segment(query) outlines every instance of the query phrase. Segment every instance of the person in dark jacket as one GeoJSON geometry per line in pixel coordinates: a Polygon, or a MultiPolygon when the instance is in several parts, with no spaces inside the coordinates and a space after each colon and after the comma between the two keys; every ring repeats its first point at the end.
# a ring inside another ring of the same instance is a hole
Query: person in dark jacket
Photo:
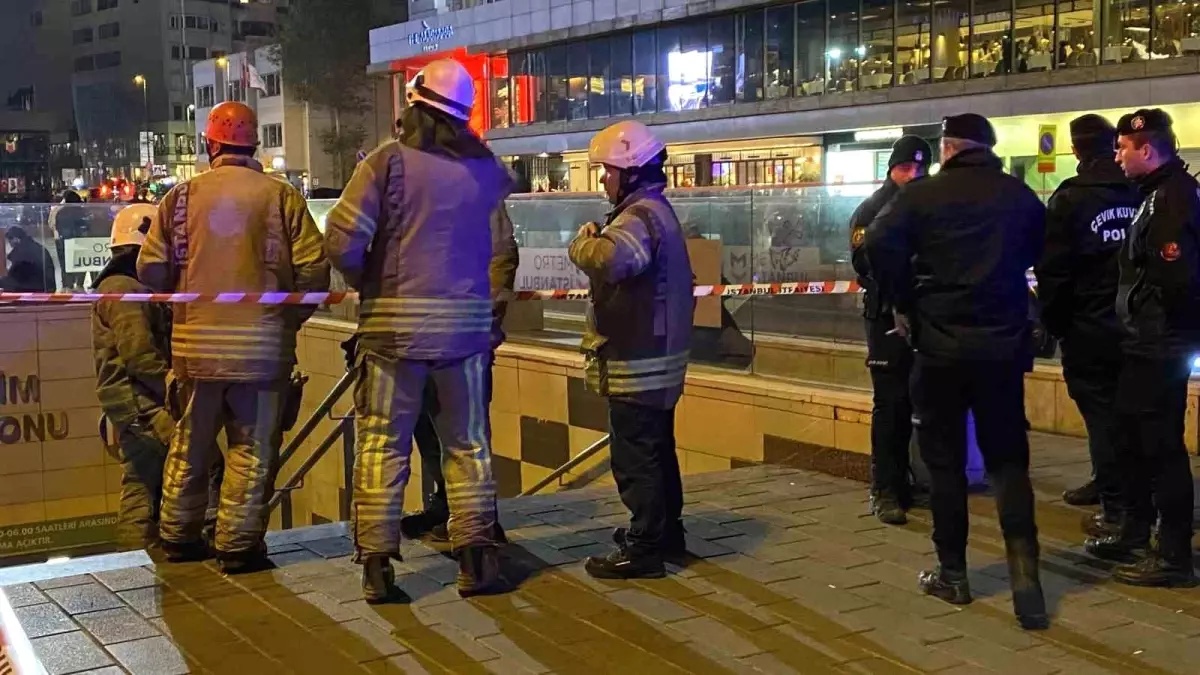
{"type": "Polygon", "coordinates": [[[1062,495],[1065,502],[1077,506],[1101,503],[1101,513],[1085,522],[1085,528],[1093,537],[1111,535],[1119,523],[1119,472],[1116,465],[1114,404],[1121,363],[1120,344],[1122,333],[1115,311],[1118,277],[1117,257],[1141,197],[1112,158],[1117,129],[1107,119],[1091,113],[1071,121],[1072,150],[1079,160],[1077,176],[1065,180],[1051,196],[1047,210],[1045,248],[1036,270],[1042,321],[1048,332],[1061,343],[1063,372],[1069,394],[1075,402],[1087,427],[1093,480],[1062,495]]]}
{"type": "Polygon", "coordinates": [[[50,253],[40,244],[31,238],[25,230],[18,226],[11,226],[5,232],[5,237],[12,250],[7,256],[10,272],[5,282],[4,290],[15,292],[29,292],[33,293],[54,292],[57,287],[54,277],[54,261],[50,253]]]}
{"type": "Polygon", "coordinates": [[[1179,156],[1171,118],[1160,109],[1141,109],[1119,119],[1117,159],[1125,174],[1136,181],[1145,199],[1135,216],[1119,256],[1120,276],[1115,310],[1128,334],[1122,345],[1124,357],[1116,394],[1118,439],[1117,447],[1124,512],[1119,534],[1086,541],[1085,548],[1095,556],[1128,563],[1114,569],[1114,579],[1123,583],[1148,586],[1189,586],[1195,584],[1192,549],[1194,488],[1190,463],[1183,439],[1188,386],[1193,356],[1200,340],[1200,186],[1179,156]],[[1149,549],[1151,527],[1159,521],[1158,547],[1149,549]]]}
{"type": "Polygon", "coordinates": [[[916,352],[912,380],[914,418],[921,455],[931,475],[931,501],[938,566],[919,575],[923,592],[958,605],[972,601],[966,571],[967,530],[966,425],[968,409],[974,413],[980,450],[996,489],[997,506],[1006,543],[1015,614],[1024,629],[1041,629],[1049,625],[1038,573],[1039,554],[1024,411],[1024,374],[1032,358],[1026,272],[1041,255],[1045,210],[1037,196],[1020,180],[1005,173],[1001,160],[991,151],[997,139],[989,120],[976,114],[964,114],[943,119],[942,170],[937,175],[905,185],[868,228],[865,246],[883,301],[895,307],[896,333],[908,336],[916,352]]]}
{"type": "Polygon", "coordinates": [[[909,444],[912,431],[909,380],[912,363],[912,349],[904,338],[893,333],[895,326],[891,308],[884,304],[873,279],[863,244],[867,228],[881,210],[905,184],[925,176],[932,161],[932,150],[926,141],[916,136],[904,136],[894,144],[888,163],[888,176],[884,184],[855,210],[850,222],[852,260],[860,285],[865,289],[864,314],[868,352],[867,359],[873,386],[871,449],[872,464],[871,511],[882,523],[899,525],[907,522],[906,511],[912,504],[912,487],[909,481],[909,444]]]}

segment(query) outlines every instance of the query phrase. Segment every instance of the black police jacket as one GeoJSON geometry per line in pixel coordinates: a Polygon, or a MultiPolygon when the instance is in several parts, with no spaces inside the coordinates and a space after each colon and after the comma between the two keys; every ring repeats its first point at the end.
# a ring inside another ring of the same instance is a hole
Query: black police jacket
{"type": "Polygon", "coordinates": [[[851,260],[859,284],[864,290],[864,319],[875,320],[892,312],[883,306],[877,286],[871,275],[870,265],[863,245],[867,228],[886,204],[892,199],[901,187],[889,178],[881,187],[863,201],[850,217],[851,260]]]}
{"type": "Polygon", "coordinates": [[[1019,179],[1005,174],[1001,161],[988,149],[975,149],[959,153],[946,162],[938,174],[902,187],[866,231],[867,256],[884,301],[910,318],[912,346],[922,355],[955,360],[1032,360],[1030,308],[1026,271],[1037,262],[1043,245],[1045,209],[1038,197],[1019,179]]]}
{"type": "Polygon", "coordinates": [[[1142,198],[1136,187],[1126,178],[1118,165],[1110,157],[1080,163],[1077,176],[1063,181],[1051,197],[1047,206],[1045,242],[1042,257],[1035,269],[1043,324],[1052,335],[1063,342],[1064,355],[1108,353],[1118,351],[1123,333],[1115,309],[1119,274],[1117,258],[1142,198]]]}
{"type": "Polygon", "coordinates": [[[1119,256],[1120,276],[1116,310],[1128,334],[1122,346],[1126,353],[1155,357],[1173,357],[1188,354],[1200,344],[1200,187],[1180,159],[1176,158],[1137,181],[1145,198],[1135,217],[1119,256]]]}

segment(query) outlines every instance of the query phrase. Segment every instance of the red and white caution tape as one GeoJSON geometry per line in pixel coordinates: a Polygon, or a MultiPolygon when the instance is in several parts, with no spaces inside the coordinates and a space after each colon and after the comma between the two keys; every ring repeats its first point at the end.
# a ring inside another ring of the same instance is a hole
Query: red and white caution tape
{"type": "MultiPolygon", "coordinates": [[[[357,293],[339,292],[309,293],[276,293],[230,293],[210,294],[188,293],[53,293],[0,293],[0,302],[28,304],[85,304],[99,302],[150,302],[176,304],[213,303],[220,304],[296,305],[334,305],[358,299],[357,293]]],[[[727,297],[848,294],[861,292],[861,287],[854,281],[817,281],[767,284],[701,285],[694,287],[694,297],[727,297]]],[[[559,289],[552,290],[514,291],[508,297],[513,301],[543,300],[587,300],[591,295],[587,289],[559,289]]]]}

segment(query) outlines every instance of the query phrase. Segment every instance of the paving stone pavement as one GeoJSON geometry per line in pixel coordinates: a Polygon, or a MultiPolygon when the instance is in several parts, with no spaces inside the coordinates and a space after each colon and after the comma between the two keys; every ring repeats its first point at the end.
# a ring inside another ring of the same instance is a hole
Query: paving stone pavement
{"type": "Polygon", "coordinates": [[[1012,620],[1002,546],[993,507],[987,495],[972,496],[971,577],[976,603],[961,609],[921,595],[915,589],[916,573],[932,563],[929,513],[916,510],[905,527],[885,527],[867,515],[863,484],[785,467],[761,466],[687,478],[686,520],[693,560],[661,581],[603,582],[588,578],[578,561],[608,548],[609,529],[626,519],[611,487],[508,500],[500,506],[511,540],[505,566],[520,588],[510,594],[462,601],[453,590],[454,561],[420,542],[405,542],[397,580],[412,602],[371,608],[362,601],[344,527],[337,524],[271,534],[270,547],[277,570],[224,578],[211,563],[135,566],[88,573],[84,559],[51,578],[3,588],[49,674],[173,675],[179,673],[770,673],[890,673],[1151,674],[1196,673],[1200,662],[1200,590],[1135,589],[1108,583],[1106,566],[1081,554],[1079,524],[1085,512],[1062,504],[1057,494],[1085,478],[1088,470],[1083,441],[1034,435],[1034,469],[1044,550],[1043,575],[1055,621],[1049,632],[1023,633],[1012,620]]]}

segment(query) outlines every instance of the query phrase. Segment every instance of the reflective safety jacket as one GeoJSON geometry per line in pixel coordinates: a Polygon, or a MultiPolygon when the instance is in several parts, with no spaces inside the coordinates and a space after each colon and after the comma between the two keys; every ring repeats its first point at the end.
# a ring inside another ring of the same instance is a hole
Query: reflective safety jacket
{"type": "MultiPolygon", "coordinates": [[[[169,369],[170,309],[164,305],[149,303],[117,302],[95,302],[92,312],[93,347],[97,377],[97,395],[105,415],[120,429],[139,423],[148,425],[155,416],[164,410],[166,378],[169,369]]],[[[149,293],[148,289],[134,277],[134,254],[114,258],[102,273],[95,290],[99,293],[149,293]]]]}
{"type": "Polygon", "coordinates": [[[569,257],[589,278],[592,298],[587,317],[587,332],[582,343],[588,388],[602,395],[628,399],[637,403],[661,409],[674,408],[682,394],[686,375],[695,303],[693,295],[693,275],[685,239],[678,218],[663,194],[663,184],[645,187],[630,195],[612,211],[598,236],[579,236],[569,246],[569,257]]]}
{"type": "MultiPolygon", "coordinates": [[[[329,267],[323,252],[321,236],[300,192],[289,184],[264,174],[260,163],[248,157],[224,155],[213,161],[211,170],[173,188],[163,199],[138,259],[138,277],[148,286],[160,292],[216,293],[233,292],[320,292],[329,289],[329,267]]],[[[194,303],[175,306],[172,346],[174,372],[185,379],[256,382],[286,379],[295,365],[296,332],[315,310],[314,306],[289,307],[252,304],[194,303]]]]}
{"type": "MultiPolygon", "coordinates": [[[[435,155],[392,141],[380,146],[359,164],[352,179],[326,221],[326,250],[332,264],[360,294],[359,350],[385,357],[424,360],[456,360],[492,349],[493,297],[489,275],[493,260],[493,234],[504,198],[511,192],[512,181],[506,169],[493,157],[462,159],[435,155]]],[[[496,275],[510,275],[506,266],[496,265],[496,275]]]]}

